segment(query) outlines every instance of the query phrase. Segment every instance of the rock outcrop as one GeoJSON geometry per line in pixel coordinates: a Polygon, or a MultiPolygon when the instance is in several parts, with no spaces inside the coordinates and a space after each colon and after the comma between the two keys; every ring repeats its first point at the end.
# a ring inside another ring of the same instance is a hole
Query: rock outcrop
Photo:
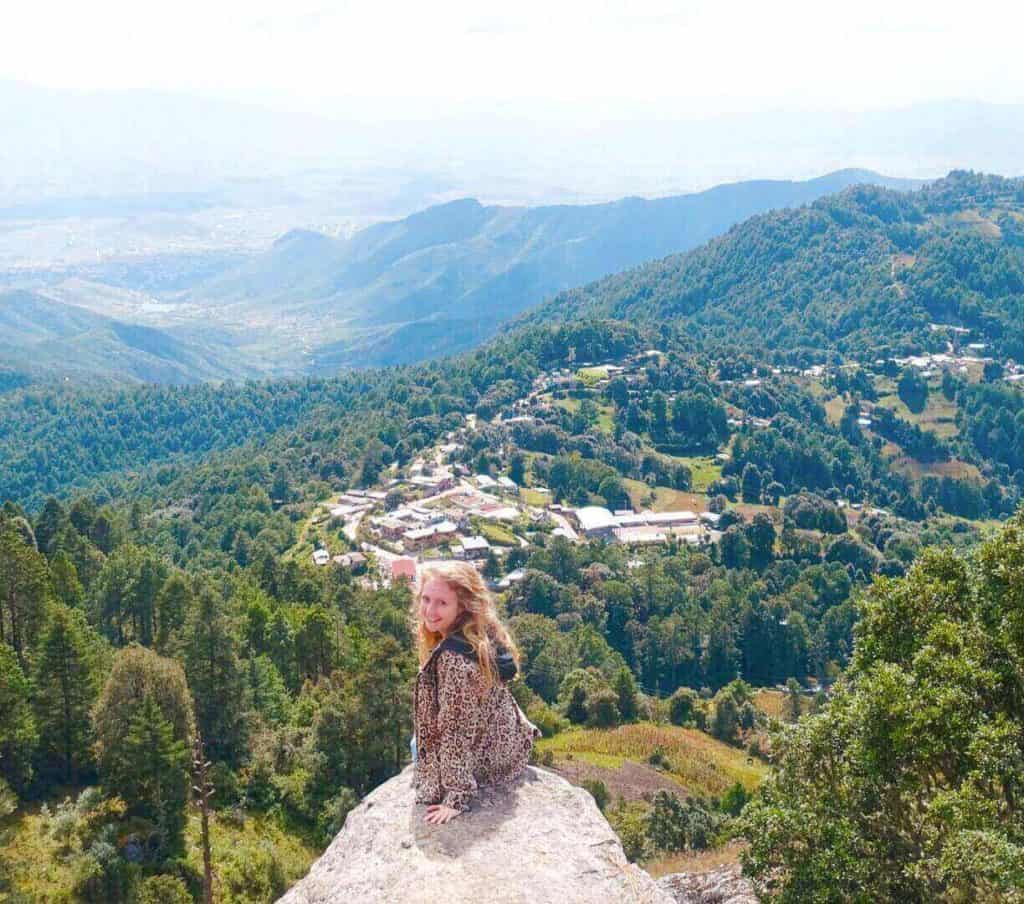
{"type": "Polygon", "coordinates": [[[658,885],[671,894],[677,904],[758,904],[758,900],[749,882],[741,876],[739,865],[729,865],[704,873],[682,873],[665,876],[658,880],[658,885]]]}
{"type": "Polygon", "coordinates": [[[641,869],[628,862],[617,837],[587,792],[549,771],[530,767],[510,790],[481,792],[472,810],[439,827],[424,822],[425,805],[415,805],[411,766],[373,791],[348,816],[343,829],[305,877],[280,900],[279,904],[538,904],[674,904],[678,900],[641,869]]]}

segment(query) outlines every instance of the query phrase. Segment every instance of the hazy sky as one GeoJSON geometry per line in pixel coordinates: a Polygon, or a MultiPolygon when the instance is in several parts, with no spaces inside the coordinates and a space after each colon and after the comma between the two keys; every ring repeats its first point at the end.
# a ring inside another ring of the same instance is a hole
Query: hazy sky
{"type": "Polygon", "coordinates": [[[947,98],[1024,103],[1024,67],[1019,65],[1024,6],[980,0],[968,4],[927,0],[866,0],[841,4],[814,0],[776,3],[681,0],[526,0],[490,4],[476,0],[437,0],[433,2],[283,0],[33,0],[6,8],[0,38],[0,77],[71,89],[161,89],[244,101],[281,109],[387,118],[487,110],[543,116],[575,111],[579,117],[693,115],[764,110],[869,109],[947,98]]]}

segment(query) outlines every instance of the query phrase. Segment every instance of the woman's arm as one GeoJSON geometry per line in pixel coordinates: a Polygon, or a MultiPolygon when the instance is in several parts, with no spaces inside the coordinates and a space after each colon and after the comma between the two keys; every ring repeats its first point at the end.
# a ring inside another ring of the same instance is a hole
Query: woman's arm
{"type": "Polygon", "coordinates": [[[467,811],[478,786],[473,774],[474,760],[473,744],[478,731],[485,689],[477,664],[460,655],[444,652],[438,660],[439,703],[438,726],[440,737],[438,761],[441,788],[445,791],[444,805],[460,811],[467,811]]]}

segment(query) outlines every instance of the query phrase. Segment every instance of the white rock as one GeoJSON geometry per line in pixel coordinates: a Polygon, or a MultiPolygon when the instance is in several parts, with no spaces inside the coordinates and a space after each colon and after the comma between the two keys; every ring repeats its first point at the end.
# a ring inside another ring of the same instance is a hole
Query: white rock
{"type": "Polygon", "coordinates": [[[628,862],[617,837],[587,792],[549,771],[530,767],[510,789],[481,791],[471,810],[440,826],[424,823],[425,805],[415,805],[411,766],[373,791],[348,816],[343,829],[305,877],[280,900],[280,904],[545,904],[671,904],[676,900],[641,869],[628,862]]]}

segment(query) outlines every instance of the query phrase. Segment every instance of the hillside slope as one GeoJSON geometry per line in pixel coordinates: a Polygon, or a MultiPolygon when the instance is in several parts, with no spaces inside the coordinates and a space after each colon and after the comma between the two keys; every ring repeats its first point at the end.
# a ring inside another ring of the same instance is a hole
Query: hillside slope
{"type": "Polygon", "coordinates": [[[0,362],[27,375],[52,378],[70,377],[79,380],[109,379],[132,382],[186,383],[237,376],[256,376],[260,371],[236,349],[230,336],[215,330],[205,329],[201,331],[165,330],[103,316],[80,307],[61,303],[36,292],[15,290],[0,293],[0,362]]]}
{"type": "Polygon", "coordinates": [[[843,170],[807,182],[754,181],[721,186],[696,194],[657,199],[626,198],[609,204],[524,208],[485,206],[470,198],[433,207],[400,221],[377,224],[344,241],[300,229],[281,237],[269,251],[198,286],[189,296],[197,302],[232,307],[240,318],[260,318],[267,310],[308,323],[319,338],[312,366],[320,372],[346,365],[406,363],[460,351],[482,341],[502,323],[551,294],[626,268],[701,244],[744,218],[771,209],[804,204],[853,184],[867,183],[905,188],[917,184],[861,170],[843,170]]]}
{"type": "Polygon", "coordinates": [[[696,343],[772,354],[777,361],[821,361],[831,350],[871,359],[885,355],[944,350],[955,326],[1001,353],[1019,359],[1024,352],[1021,299],[1024,282],[1024,180],[956,172],[912,194],[871,186],[857,186],[799,209],[776,211],[752,218],[696,250],[656,261],[561,295],[525,315],[524,323],[603,317],[657,325],[672,321],[696,343]]]}

